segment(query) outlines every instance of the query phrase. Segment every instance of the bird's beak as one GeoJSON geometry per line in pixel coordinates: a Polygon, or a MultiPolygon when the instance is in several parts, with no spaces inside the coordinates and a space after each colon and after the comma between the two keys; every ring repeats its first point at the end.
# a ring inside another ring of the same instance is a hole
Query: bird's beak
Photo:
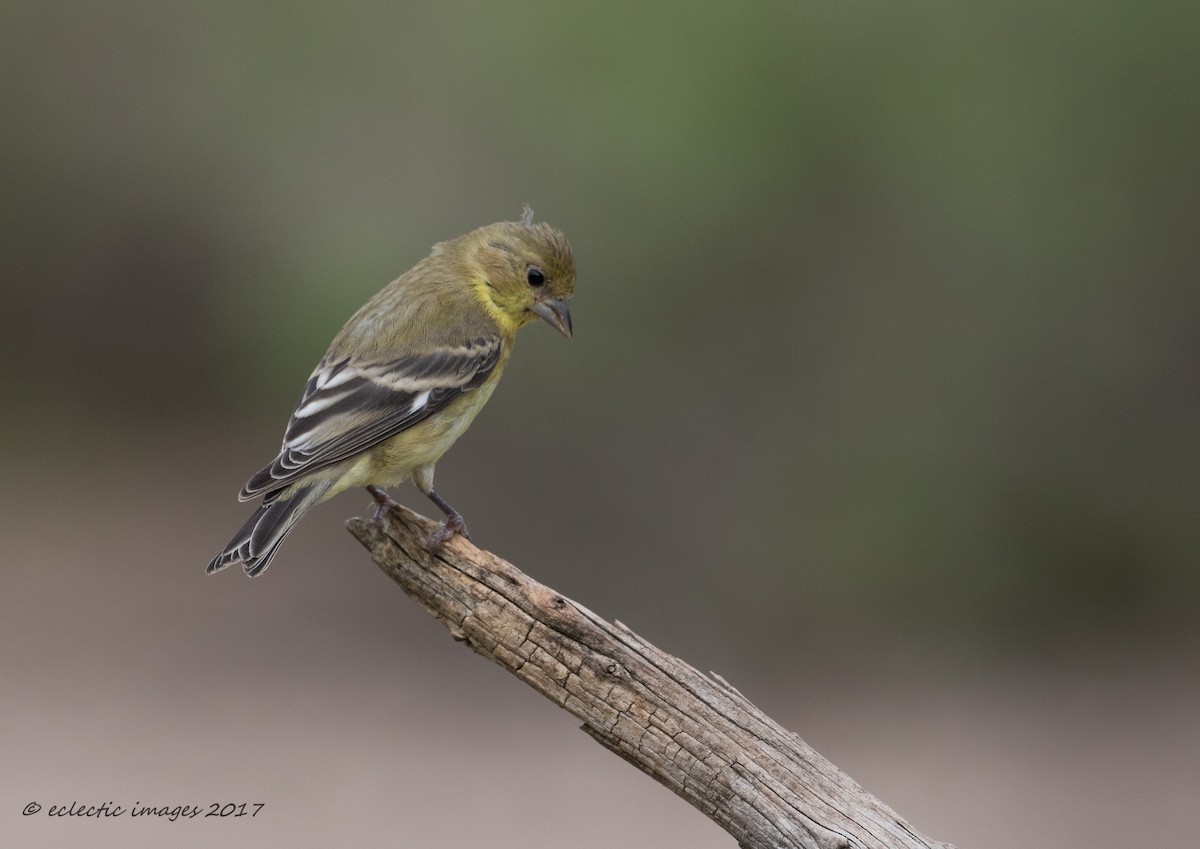
{"type": "Polygon", "coordinates": [[[572,322],[566,299],[547,299],[536,303],[531,308],[533,312],[569,339],[572,335],[572,322]]]}

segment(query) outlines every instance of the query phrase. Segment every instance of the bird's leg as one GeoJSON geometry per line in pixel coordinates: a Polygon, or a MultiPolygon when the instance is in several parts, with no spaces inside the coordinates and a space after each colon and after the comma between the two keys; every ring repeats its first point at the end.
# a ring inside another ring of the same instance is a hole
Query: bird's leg
{"type": "Polygon", "coordinates": [[[427,549],[434,552],[453,536],[460,535],[469,540],[470,538],[463,517],[444,499],[431,488],[429,492],[425,493],[443,512],[446,516],[446,520],[441,527],[430,536],[426,543],[427,549]]]}
{"type": "Polygon", "coordinates": [[[373,520],[377,525],[382,525],[385,517],[392,508],[400,506],[389,495],[387,492],[380,487],[372,484],[365,487],[372,497],[376,505],[373,520]]]}
{"type": "Polygon", "coordinates": [[[433,466],[425,466],[413,471],[413,481],[420,491],[436,504],[446,517],[446,522],[426,540],[426,550],[435,551],[455,535],[460,535],[469,540],[470,537],[461,514],[434,490],[432,483],[433,479],[433,466]]]}

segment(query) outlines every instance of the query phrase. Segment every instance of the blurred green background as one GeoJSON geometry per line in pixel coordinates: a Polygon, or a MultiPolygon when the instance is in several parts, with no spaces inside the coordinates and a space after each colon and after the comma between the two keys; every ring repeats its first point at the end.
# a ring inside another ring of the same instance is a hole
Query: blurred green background
{"type": "MultiPolygon", "coordinates": [[[[605,805],[621,817],[649,785],[501,677],[486,676],[373,571],[340,522],[367,509],[365,496],[345,495],[308,517],[261,581],[201,573],[246,514],[236,489],[273,454],[300,387],[332,336],[356,307],[440,240],[532,207],[573,241],[579,273],[571,344],[542,327],[524,333],[501,391],[438,469],[439,490],[464,513],[478,543],[704,669],[715,668],[937,839],[1036,846],[1038,811],[1086,810],[1067,844],[1104,846],[1191,833],[1195,812],[1169,804],[1171,789],[1200,788],[1200,721],[1194,714],[1200,639],[1200,94],[1200,6],[1183,3],[390,4],[8,1],[0,10],[0,309],[6,390],[0,520],[13,563],[6,569],[4,674],[22,695],[5,697],[7,761],[43,766],[6,776],[1,817],[31,846],[98,837],[100,823],[61,825],[15,813],[29,798],[228,794],[245,758],[296,757],[252,786],[276,814],[220,839],[294,846],[295,834],[411,838],[413,845],[560,845],[509,801],[477,820],[456,811],[461,833],[413,832],[420,795],[357,811],[328,803],[326,775],[295,778],[332,751],[350,751],[346,800],[370,798],[379,772],[405,772],[412,794],[456,745],[464,772],[516,733],[504,716],[477,740],[373,737],[361,682],[387,680],[382,703],[423,686],[421,715],[455,708],[475,728],[494,703],[527,722],[528,771],[546,771],[545,725],[579,747],[541,792],[586,787],[596,769],[633,795],[605,805]],[[1087,785],[1122,762],[1125,775],[1154,775],[1153,817],[1104,820],[1129,787],[1087,785]],[[272,717],[245,724],[244,699],[300,711],[270,749],[247,755],[272,717]],[[195,748],[212,758],[196,789],[177,765],[195,748]],[[110,758],[124,734],[142,741],[132,764],[110,758]],[[318,692],[334,706],[305,714],[318,692]],[[77,734],[96,746],[83,763],[77,734]]],[[[725,836],[662,792],[629,822],[671,809],[658,841],[728,846],[725,836]]],[[[176,845],[208,845],[217,832],[199,821],[169,832],[176,845]]],[[[160,841],[168,832],[121,823],[113,846],[160,841]]],[[[577,826],[581,801],[558,800],[558,816],[577,826]]],[[[432,508],[409,487],[395,494],[424,513],[432,508]]]]}

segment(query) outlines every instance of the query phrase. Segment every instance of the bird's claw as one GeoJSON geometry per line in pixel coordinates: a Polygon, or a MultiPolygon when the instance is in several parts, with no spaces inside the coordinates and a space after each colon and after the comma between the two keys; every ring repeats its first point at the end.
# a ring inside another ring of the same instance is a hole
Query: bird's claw
{"type": "Polygon", "coordinates": [[[428,552],[435,552],[443,546],[448,540],[457,535],[469,540],[471,539],[461,515],[452,515],[435,531],[427,539],[425,546],[428,552]]]}
{"type": "Polygon", "coordinates": [[[382,488],[372,485],[366,487],[375,502],[375,508],[373,516],[374,523],[378,526],[382,526],[386,517],[394,508],[398,508],[399,504],[392,499],[382,488]]]}

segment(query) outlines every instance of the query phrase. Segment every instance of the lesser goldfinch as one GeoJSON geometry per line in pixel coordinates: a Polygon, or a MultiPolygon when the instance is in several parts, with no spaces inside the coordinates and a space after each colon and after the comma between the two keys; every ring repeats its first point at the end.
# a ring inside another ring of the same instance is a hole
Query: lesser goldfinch
{"type": "Polygon", "coordinates": [[[393,503],[381,487],[398,484],[411,477],[416,485],[447,516],[443,524],[427,543],[434,550],[455,534],[468,535],[461,515],[433,489],[434,465],[465,430],[494,391],[512,351],[517,330],[539,317],[570,339],[573,327],[567,301],[574,289],[575,271],[572,249],[562,233],[545,223],[534,223],[527,207],[521,221],[495,223],[435,246],[425,259],[377,293],[342,328],[310,377],[289,422],[278,457],[248,480],[238,498],[244,502],[262,495],[263,503],[206,569],[210,574],[239,561],[249,577],[264,572],[288,532],[308,509],[350,487],[365,486],[375,499],[377,520],[393,503]]]}

